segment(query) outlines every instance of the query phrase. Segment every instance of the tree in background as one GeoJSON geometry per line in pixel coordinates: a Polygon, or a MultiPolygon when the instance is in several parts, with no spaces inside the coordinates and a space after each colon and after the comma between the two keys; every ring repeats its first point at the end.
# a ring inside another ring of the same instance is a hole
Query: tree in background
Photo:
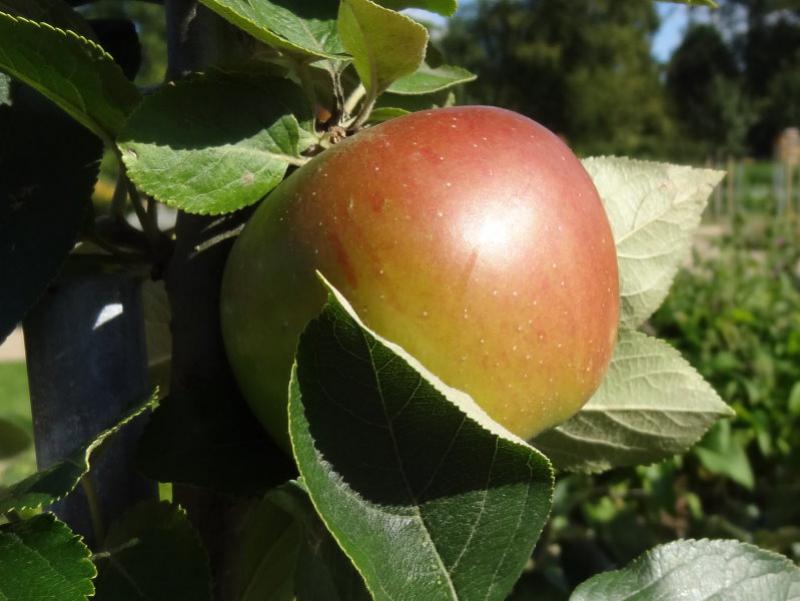
{"type": "Polygon", "coordinates": [[[531,116],[567,138],[572,146],[584,154],[616,153],[646,155],[658,154],[671,129],[658,68],[650,53],[650,38],[658,26],[658,16],[651,3],[643,0],[620,2],[613,0],[575,0],[565,12],[560,0],[481,0],[465,9],[460,17],[454,20],[442,42],[445,52],[478,74],[478,80],[468,88],[467,100],[505,106],[531,116]]]}
{"type": "Polygon", "coordinates": [[[748,130],[753,121],[752,112],[744,92],[742,77],[733,49],[725,42],[719,30],[711,25],[701,24],[691,26],[682,42],[669,61],[666,80],[667,91],[678,121],[682,136],[694,142],[702,156],[742,154],[748,130]]]}

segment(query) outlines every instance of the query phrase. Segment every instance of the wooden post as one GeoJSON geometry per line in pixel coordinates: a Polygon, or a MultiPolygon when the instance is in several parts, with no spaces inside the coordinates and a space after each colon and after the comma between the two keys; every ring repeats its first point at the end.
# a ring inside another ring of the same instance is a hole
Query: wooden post
{"type": "MultiPolygon", "coordinates": [[[[24,330],[37,462],[40,470],[64,459],[77,448],[114,424],[124,411],[149,392],[145,336],[139,278],[130,274],[101,274],[65,276],[50,288],[24,321],[24,330]]],[[[97,537],[97,518],[106,524],[132,504],[144,499],[157,497],[157,486],[139,476],[134,467],[134,454],[142,421],[130,425],[104,445],[96,455],[88,481],[95,483],[88,489],[97,499],[87,500],[86,489],[79,488],[52,507],[54,512],[85,538],[91,546],[102,543],[97,537]]]]}

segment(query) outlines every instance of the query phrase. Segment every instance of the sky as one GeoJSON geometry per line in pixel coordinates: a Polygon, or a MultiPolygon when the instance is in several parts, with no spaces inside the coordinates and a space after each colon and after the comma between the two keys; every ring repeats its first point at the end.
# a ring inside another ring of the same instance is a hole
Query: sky
{"type": "Polygon", "coordinates": [[[662,20],[660,28],[653,38],[651,50],[653,56],[660,62],[666,62],[681,42],[683,34],[688,23],[688,8],[683,5],[675,4],[664,2],[657,2],[657,9],[662,20]]]}

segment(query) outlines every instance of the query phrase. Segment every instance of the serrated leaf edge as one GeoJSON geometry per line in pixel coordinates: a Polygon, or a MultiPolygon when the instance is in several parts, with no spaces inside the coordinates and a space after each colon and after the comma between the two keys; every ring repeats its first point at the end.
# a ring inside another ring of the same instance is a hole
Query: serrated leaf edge
{"type": "MultiPolygon", "coordinates": [[[[682,539],[659,545],[646,551],[621,568],[597,574],[597,576],[616,574],[621,574],[630,570],[634,565],[638,566],[651,560],[655,553],[671,547],[676,547],[700,545],[741,547],[750,552],[762,555],[767,559],[778,561],[784,564],[786,568],[794,568],[794,570],[787,569],[786,571],[796,571],[800,578],[800,569],[788,558],[778,553],[757,546],[752,544],[734,539],[717,539],[701,538],[699,539],[682,539]]],[[[594,577],[591,577],[579,585],[575,592],[584,586],[589,584],[594,577]]],[[[574,598],[570,596],[570,601],[574,598]]]]}
{"type": "MultiPolygon", "coordinates": [[[[84,474],[88,473],[88,469],[83,469],[83,464],[90,467],[90,459],[93,452],[106,440],[132,421],[149,410],[154,409],[158,404],[158,389],[148,396],[146,402],[131,409],[115,424],[99,433],[89,444],[79,448],[65,459],[14,484],[5,491],[7,493],[13,491],[15,487],[29,479],[54,470],[64,463],[71,463],[82,470],[84,474]]],[[[70,489],[60,495],[54,495],[49,503],[21,503],[8,505],[2,512],[30,509],[35,510],[60,501],[74,490],[78,483],[76,482],[70,489]]],[[[22,493],[23,497],[28,493],[22,493]]],[[[0,503],[2,503],[2,497],[0,497],[0,503]]]]}
{"type": "MultiPolygon", "coordinates": [[[[121,69],[110,54],[99,44],[71,30],[58,28],[46,22],[31,20],[21,16],[16,16],[0,11],[0,18],[6,18],[14,22],[22,23],[40,29],[48,30],[74,40],[88,48],[91,53],[89,57],[93,62],[106,62],[110,68],[115,69],[119,72],[120,77],[128,81],[121,69]]],[[[112,144],[113,137],[116,132],[107,132],[90,118],[91,123],[87,123],[77,115],[70,112],[69,114],[100,137],[108,144],[112,144]]],[[[48,88],[39,85],[13,70],[13,77],[29,85],[44,95],[60,107],[59,103],[54,100],[53,95],[48,93],[48,88]]]]}
{"type": "MultiPolygon", "coordinates": [[[[129,162],[137,160],[130,155],[136,151],[125,146],[132,140],[128,139],[123,141],[117,141],[116,145],[128,175],[139,190],[165,205],[194,215],[213,216],[222,215],[251,206],[262,200],[283,181],[287,170],[294,160],[302,158],[278,153],[266,152],[262,153],[285,163],[281,182],[266,191],[263,195],[244,204],[238,204],[232,209],[207,209],[183,206],[183,202],[176,202],[172,199],[166,199],[155,193],[152,188],[137,181],[135,163],[129,162]]],[[[166,94],[174,88],[193,85],[198,82],[211,82],[210,75],[229,76],[235,77],[241,73],[215,69],[211,73],[194,73],[157,91],[155,94],[166,94]]],[[[292,113],[287,113],[286,117],[291,118],[300,132],[311,133],[303,127],[302,122],[292,113]]],[[[128,122],[132,121],[139,112],[145,110],[145,102],[141,102],[131,113],[128,117],[128,122]]],[[[120,134],[125,133],[126,125],[120,134]]]]}
{"type": "Polygon", "coordinates": [[[347,60],[347,56],[333,54],[300,46],[269,29],[265,28],[248,17],[225,5],[221,4],[215,0],[199,0],[203,5],[234,25],[245,31],[260,41],[272,47],[276,46],[282,49],[292,51],[318,59],[339,60],[347,60]],[[239,22],[246,22],[250,27],[245,29],[239,22]]]}

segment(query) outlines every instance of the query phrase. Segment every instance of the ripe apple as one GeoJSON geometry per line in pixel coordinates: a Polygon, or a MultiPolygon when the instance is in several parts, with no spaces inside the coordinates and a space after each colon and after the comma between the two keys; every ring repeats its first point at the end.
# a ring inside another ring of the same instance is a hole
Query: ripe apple
{"type": "Polygon", "coordinates": [[[367,129],[327,150],[293,173],[259,207],[233,247],[225,272],[222,293],[222,325],[227,352],[244,395],[269,432],[285,445],[288,380],[298,338],[308,321],[320,312],[327,296],[314,271],[319,270],[349,300],[363,321],[378,334],[400,345],[448,385],[467,392],[497,422],[526,439],[569,418],[581,408],[602,381],[615,345],[619,307],[616,248],[605,212],[592,181],[568,147],[548,129],[519,114],[493,107],[458,107],[419,112],[367,129]]]}

